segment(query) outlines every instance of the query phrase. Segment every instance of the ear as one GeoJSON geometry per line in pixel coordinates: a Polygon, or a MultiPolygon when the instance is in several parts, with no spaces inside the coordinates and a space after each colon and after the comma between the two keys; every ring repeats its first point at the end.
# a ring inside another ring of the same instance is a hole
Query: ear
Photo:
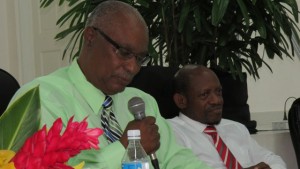
{"type": "Polygon", "coordinates": [[[94,31],[92,27],[86,27],[83,33],[83,37],[85,41],[88,45],[88,46],[92,46],[91,45],[94,40],[96,36],[97,31],[96,33],[95,29],[94,31]]]}
{"type": "Polygon", "coordinates": [[[187,101],[185,96],[181,94],[177,93],[176,92],[173,96],[173,99],[178,108],[183,109],[187,108],[186,107],[187,101]]]}

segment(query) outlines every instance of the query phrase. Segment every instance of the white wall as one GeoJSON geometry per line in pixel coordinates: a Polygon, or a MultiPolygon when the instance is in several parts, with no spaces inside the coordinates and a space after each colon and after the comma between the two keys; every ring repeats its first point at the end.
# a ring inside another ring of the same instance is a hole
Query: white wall
{"type": "MultiPolygon", "coordinates": [[[[248,90],[249,98],[248,102],[251,107],[251,112],[257,112],[274,111],[283,110],[285,101],[288,97],[292,96],[296,97],[300,97],[300,62],[297,56],[292,59],[286,58],[283,60],[271,60],[267,61],[270,65],[272,67],[273,73],[268,70],[270,69],[263,69],[259,71],[260,79],[256,80],[256,81],[252,78],[248,78],[248,90]]],[[[292,99],[287,102],[287,107],[291,101],[292,103],[292,99]]]]}
{"type": "MultiPolygon", "coordinates": [[[[61,57],[62,51],[66,42],[57,42],[53,37],[58,31],[54,23],[63,11],[55,6],[45,9],[39,9],[39,1],[33,0],[0,0],[0,52],[0,67],[12,73],[22,85],[27,82],[38,76],[47,74],[57,68],[67,64],[68,60],[61,61],[61,57]]],[[[282,118],[285,99],[291,96],[300,97],[300,79],[298,73],[300,73],[300,63],[299,58],[295,57],[293,61],[287,58],[282,61],[281,59],[267,61],[273,69],[273,74],[267,69],[260,69],[260,79],[255,80],[249,76],[248,81],[249,103],[252,116],[255,120],[261,120],[259,115],[266,112],[270,113],[277,114],[276,118],[282,118]]],[[[290,105],[292,100],[288,102],[287,109],[290,105]]]]}
{"type": "Polygon", "coordinates": [[[16,26],[17,19],[15,11],[15,2],[10,0],[0,0],[0,53],[0,68],[1,68],[8,71],[13,75],[19,79],[20,79],[19,69],[18,54],[18,50],[19,48],[17,42],[17,24],[16,26]]]}

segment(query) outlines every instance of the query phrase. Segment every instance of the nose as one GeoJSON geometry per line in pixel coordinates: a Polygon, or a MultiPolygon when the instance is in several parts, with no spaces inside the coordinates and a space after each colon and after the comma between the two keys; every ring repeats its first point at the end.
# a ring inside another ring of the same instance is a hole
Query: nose
{"type": "Polygon", "coordinates": [[[125,60],[124,68],[126,71],[132,74],[136,75],[139,71],[141,66],[137,64],[136,58],[134,57],[131,58],[126,61],[125,60]]]}
{"type": "Polygon", "coordinates": [[[212,93],[210,96],[210,103],[213,104],[222,104],[223,103],[223,99],[222,95],[221,95],[217,93],[212,93]]]}

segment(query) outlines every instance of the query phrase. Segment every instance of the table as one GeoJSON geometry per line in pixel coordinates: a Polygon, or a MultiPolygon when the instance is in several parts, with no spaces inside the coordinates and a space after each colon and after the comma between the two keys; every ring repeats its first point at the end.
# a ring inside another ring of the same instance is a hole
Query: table
{"type": "Polygon", "coordinates": [[[252,134],[251,136],[262,146],[268,149],[278,155],[282,157],[282,158],[286,163],[287,165],[287,169],[297,169],[298,167],[295,154],[290,135],[289,130],[277,130],[275,131],[270,130],[266,131],[258,131],[257,134],[252,134]]]}

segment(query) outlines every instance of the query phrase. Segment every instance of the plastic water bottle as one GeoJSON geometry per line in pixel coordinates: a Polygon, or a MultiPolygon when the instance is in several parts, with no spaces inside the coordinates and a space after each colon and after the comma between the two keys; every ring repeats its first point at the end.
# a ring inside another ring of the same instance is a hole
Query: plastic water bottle
{"type": "Polygon", "coordinates": [[[128,130],[127,134],[128,136],[128,146],[122,160],[122,169],[149,169],[150,167],[149,158],[147,155],[140,142],[141,137],[140,136],[140,130],[128,130]]]}

